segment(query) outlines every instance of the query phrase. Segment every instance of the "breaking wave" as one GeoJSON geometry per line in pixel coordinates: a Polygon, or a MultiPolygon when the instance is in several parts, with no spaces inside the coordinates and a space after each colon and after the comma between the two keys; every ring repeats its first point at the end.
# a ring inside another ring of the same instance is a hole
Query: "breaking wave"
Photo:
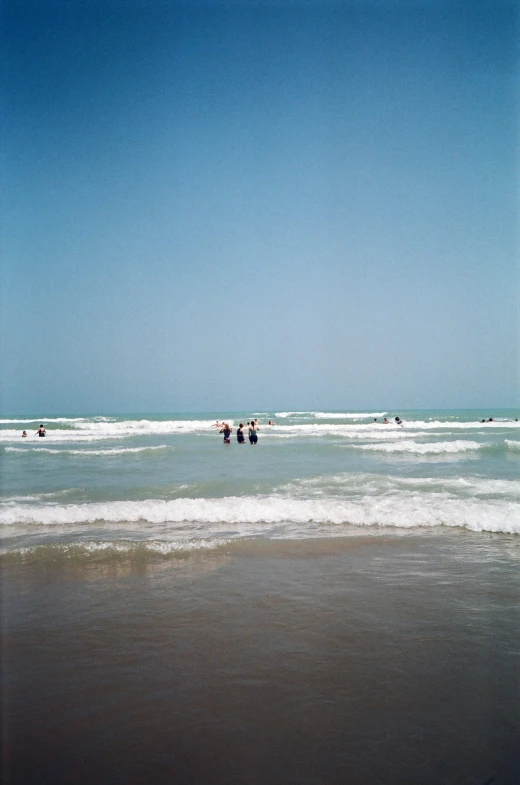
{"type": "Polygon", "coordinates": [[[400,493],[349,499],[328,497],[305,499],[289,497],[267,496],[231,497],[202,499],[184,498],[169,500],[150,499],[141,501],[122,501],[41,506],[15,505],[0,509],[0,524],[64,525],[85,524],[103,521],[110,523],[128,522],[150,524],[184,524],[180,528],[186,536],[195,534],[192,527],[203,526],[205,536],[268,536],[294,538],[341,535],[341,526],[388,526],[402,528],[446,526],[462,527],[475,531],[520,533],[520,508],[516,500],[455,498],[448,493],[404,491],[400,493]],[[334,530],[323,530],[324,526],[334,530]]]}
{"type": "Polygon", "coordinates": [[[483,445],[477,442],[471,441],[458,440],[443,442],[421,443],[410,440],[397,441],[399,442],[370,445],[356,445],[357,449],[376,451],[380,451],[390,453],[402,452],[420,454],[420,455],[450,453],[457,453],[480,449],[483,445]]]}
{"type": "Polygon", "coordinates": [[[19,448],[13,447],[6,447],[4,451],[15,453],[48,453],[60,455],[99,456],[105,456],[126,454],[148,452],[152,451],[174,449],[166,445],[151,446],[130,448],[111,448],[95,450],[89,449],[78,450],[62,448],[32,447],[28,446],[19,448]]]}

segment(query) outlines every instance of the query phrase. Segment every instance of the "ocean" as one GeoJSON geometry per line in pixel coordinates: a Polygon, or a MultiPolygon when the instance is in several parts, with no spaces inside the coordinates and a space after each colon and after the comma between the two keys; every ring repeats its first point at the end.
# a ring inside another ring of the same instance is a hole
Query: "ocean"
{"type": "Polygon", "coordinates": [[[4,417],[0,422],[1,486],[0,510],[2,601],[2,778],[5,783],[305,783],[464,783],[510,785],[520,782],[520,411],[344,411],[271,411],[42,417],[4,417]],[[258,445],[247,443],[247,421],[258,418],[258,445]],[[232,425],[231,444],[224,444],[217,421],[232,425]],[[246,444],[236,443],[238,423],[246,425],[246,444]],[[45,439],[34,434],[41,422],[47,430],[45,439]]]}

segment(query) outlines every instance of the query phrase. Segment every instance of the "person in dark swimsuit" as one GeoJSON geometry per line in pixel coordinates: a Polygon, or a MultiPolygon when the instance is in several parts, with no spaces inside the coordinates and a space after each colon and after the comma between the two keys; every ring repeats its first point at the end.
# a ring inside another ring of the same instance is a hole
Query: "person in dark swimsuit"
{"type": "Polygon", "coordinates": [[[223,428],[219,432],[224,434],[224,443],[226,444],[230,444],[230,437],[232,430],[229,425],[225,423],[223,428]]]}
{"type": "Polygon", "coordinates": [[[236,437],[237,435],[237,441],[240,445],[245,443],[245,438],[243,429],[243,425],[241,422],[237,431],[236,437]]]}
{"type": "Polygon", "coordinates": [[[248,429],[249,435],[249,440],[250,444],[254,444],[256,445],[258,441],[257,431],[257,427],[256,422],[252,420],[250,424],[248,429]]]}
{"type": "Polygon", "coordinates": [[[36,433],[37,433],[39,437],[45,437],[46,435],[46,430],[43,425],[44,424],[40,424],[40,426],[36,433]]]}

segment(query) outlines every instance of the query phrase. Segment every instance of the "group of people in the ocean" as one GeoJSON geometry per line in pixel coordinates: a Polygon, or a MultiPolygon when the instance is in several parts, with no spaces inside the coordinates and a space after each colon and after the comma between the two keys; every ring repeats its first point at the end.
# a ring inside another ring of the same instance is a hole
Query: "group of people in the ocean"
{"type": "MultiPolygon", "coordinates": [[[[400,416],[395,416],[394,420],[396,424],[402,426],[400,427],[404,427],[403,422],[400,416]]],[[[382,424],[391,424],[391,422],[387,419],[386,415],[382,420],[382,424]]],[[[374,423],[378,423],[378,419],[374,417],[373,422],[374,423]]]]}
{"type": "MultiPolygon", "coordinates": [[[[231,435],[233,431],[232,427],[225,421],[220,422],[217,420],[212,427],[219,427],[219,433],[223,435],[224,444],[231,444],[231,435]]],[[[248,436],[250,444],[258,444],[258,429],[259,431],[258,419],[253,419],[247,422],[248,436]]],[[[236,434],[237,443],[241,444],[245,443],[244,423],[240,423],[237,429],[236,434]]],[[[397,425],[404,427],[403,421],[399,416],[395,416],[394,420],[397,425]]],[[[381,424],[393,424],[385,416],[381,424]]],[[[268,426],[272,426],[276,424],[274,420],[268,420],[268,426]]],[[[373,423],[378,423],[377,418],[374,418],[373,423]]]]}
{"type": "MultiPolygon", "coordinates": [[[[258,442],[258,429],[259,431],[258,419],[251,419],[247,424],[249,444],[256,445],[258,442]]],[[[217,420],[214,426],[220,428],[219,433],[223,434],[223,438],[224,444],[230,444],[231,442],[232,427],[226,422],[220,422],[217,420]]],[[[244,424],[240,423],[236,433],[237,444],[245,444],[245,439],[244,424]]],[[[275,425],[275,421],[269,420],[268,425],[269,426],[275,425]]]]}
{"type": "MultiPolygon", "coordinates": [[[[40,437],[45,437],[46,435],[46,430],[43,425],[41,423],[38,429],[35,433],[36,436],[36,434],[40,437]]],[[[26,430],[23,430],[22,434],[22,438],[27,438],[27,434],[26,430]]]]}
{"type": "MultiPolygon", "coordinates": [[[[258,440],[258,419],[253,419],[247,422],[248,436],[250,444],[257,444],[258,440]]],[[[214,427],[220,428],[219,433],[223,434],[225,444],[231,444],[231,435],[233,430],[227,422],[219,422],[218,420],[214,423],[214,427]]],[[[236,433],[237,442],[241,444],[245,443],[244,424],[240,423],[236,433]]],[[[34,434],[42,437],[46,437],[46,430],[42,423],[34,434]]],[[[399,416],[395,416],[394,420],[397,425],[404,427],[403,421],[399,416]]],[[[385,416],[382,421],[382,424],[392,424],[390,420],[385,416]]],[[[481,423],[490,422],[495,422],[491,416],[488,420],[482,418],[481,423]]],[[[268,420],[268,426],[273,426],[276,424],[274,420],[268,420]]],[[[24,429],[22,433],[22,438],[27,438],[28,433],[24,429]]],[[[374,418],[372,423],[378,423],[378,419],[374,418]]],[[[514,421],[518,422],[518,418],[514,421]]]]}

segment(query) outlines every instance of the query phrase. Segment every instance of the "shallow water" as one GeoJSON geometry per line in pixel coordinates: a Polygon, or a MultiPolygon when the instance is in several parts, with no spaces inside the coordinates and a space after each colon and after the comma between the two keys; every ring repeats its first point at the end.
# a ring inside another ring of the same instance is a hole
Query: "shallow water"
{"type": "Polygon", "coordinates": [[[265,783],[488,783],[518,783],[520,704],[519,654],[520,548],[515,536],[443,531],[293,542],[244,541],[159,562],[131,560],[40,562],[31,565],[18,562],[3,565],[4,782],[9,783],[265,783]]]}
{"type": "MultiPolygon", "coordinates": [[[[26,417],[1,422],[2,491],[0,501],[1,552],[26,554],[42,546],[69,549],[72,543],[89,557],[92,550],[149,547],[152,552],[216,546],[229,539],[257,537],[292,539],[347,536],[352,526],[405,528],[445,526],[506,533],[520,533],[520,427],[514,411],[493,412],[494,422],[479,423],[479,412],[401,412],[405,425],[383,425],[381,413],[322,412],[260,413],[259,445],[237,445],[234,432],[231,445],[223,445],[213,415],[178,415],[122,417],[54,418],[46,422],[47,436],[41,440],[33,434],[39,420],[29,423],[26,417]],[[19,437],[23,426],[30,432],[26,440],[19,437]],[[268,427],[265,421],[276,418],[276,426],[268,427]]],[[[234,428],[248,417],[236,413],[228,417],[234,428]]]]}

